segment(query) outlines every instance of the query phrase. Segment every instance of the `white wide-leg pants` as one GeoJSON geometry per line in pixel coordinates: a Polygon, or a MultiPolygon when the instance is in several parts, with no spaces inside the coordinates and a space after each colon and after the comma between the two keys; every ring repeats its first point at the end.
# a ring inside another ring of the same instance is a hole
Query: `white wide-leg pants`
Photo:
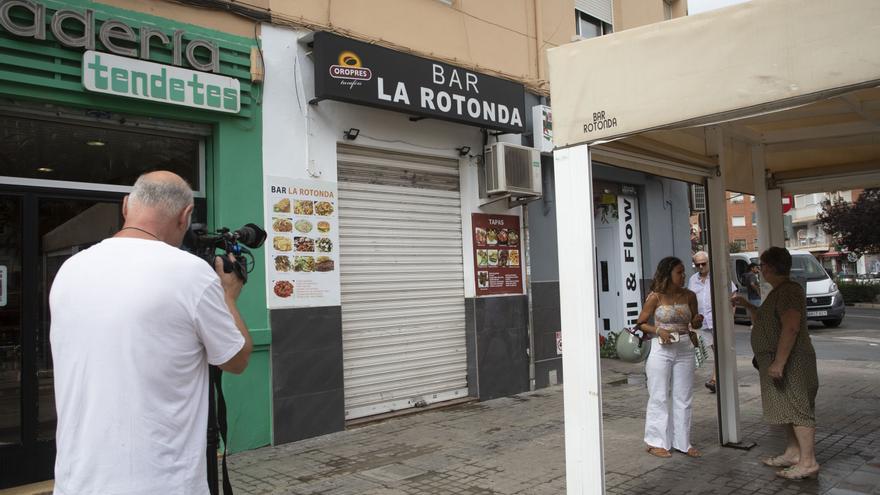
{"type": "Polygon", "coordinates": [[[649,446],[660,447],[669,450],[673,448],[686,453],[691,446],[689,439],[691,421],[694,372],[695,367],[693,346],[686,335],[682,335],[680,342],[663,345],[656,338],[652,343],[651,350],[646,363],[647,386],[649,393],[646,415],[644,442],[649,446]]]}

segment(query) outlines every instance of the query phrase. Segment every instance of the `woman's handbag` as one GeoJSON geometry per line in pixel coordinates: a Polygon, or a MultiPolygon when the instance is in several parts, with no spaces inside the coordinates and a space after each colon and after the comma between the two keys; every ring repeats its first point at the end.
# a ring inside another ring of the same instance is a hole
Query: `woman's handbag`
{"type": "Polygon", "coordinates": [[[616,343],[616,350],[619,358],[623,361],[633,363],[637,363],[647,359],[650,352],[651,342],[649,336],[634,328],[627,328],[618,335],[616,343]]]}

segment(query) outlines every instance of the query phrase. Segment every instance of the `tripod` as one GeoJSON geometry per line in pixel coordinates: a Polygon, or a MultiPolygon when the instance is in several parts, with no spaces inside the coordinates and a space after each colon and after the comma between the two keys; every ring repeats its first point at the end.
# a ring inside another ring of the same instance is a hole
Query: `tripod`
{"type": "Polygon", "coordinates": [[[226,461],[226,452],[228,444],[227,435],[227,428],[226,405],[222,390],[222,370],[215,366],[209,366],[209,402],[206,455],[207,459],[207,477],[210,495],[219,495],[219,486],[217,458],[220,437],[223,439],[223,457],[222,461],[223,481],[223,495],[232,495],[232,488],[229,479],[226,461]]]}

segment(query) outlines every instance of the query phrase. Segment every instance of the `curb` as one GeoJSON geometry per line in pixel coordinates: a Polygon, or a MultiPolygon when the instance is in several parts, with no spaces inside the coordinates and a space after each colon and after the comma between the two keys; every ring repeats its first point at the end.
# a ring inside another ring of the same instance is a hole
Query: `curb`
{"type": "Polygon", "coordinates": [[[856,308],[871,309],[880,309],[880,303],[853,303],[852,307],[856,308]]]}

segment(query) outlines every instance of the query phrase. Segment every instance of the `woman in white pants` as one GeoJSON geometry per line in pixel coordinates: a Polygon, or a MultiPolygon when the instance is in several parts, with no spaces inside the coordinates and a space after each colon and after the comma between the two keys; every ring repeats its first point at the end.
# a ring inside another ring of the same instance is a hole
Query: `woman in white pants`
{"type": "Polygon", "coordinates": [[[668,257],[660,261],[652,283],[651,292],[646,299],[636,327],[646,333],[655,334],[660,340],[653,345],[646,363],[646,369],[649,397],[646,414],[645,441],[648,453],[660,457],[671,457],[670,450],[674,449],[692,457],[701,457],[701,452],[690,444],[691,408],[693,392],[694,352],[690,329],[698,329],[702,326],[703,316],[697,312],[697,300],[694,292],[684,288],[684,266],[680,258],[668,257]],[[652,315],[655,324],[647,323],[652,315]]]}

